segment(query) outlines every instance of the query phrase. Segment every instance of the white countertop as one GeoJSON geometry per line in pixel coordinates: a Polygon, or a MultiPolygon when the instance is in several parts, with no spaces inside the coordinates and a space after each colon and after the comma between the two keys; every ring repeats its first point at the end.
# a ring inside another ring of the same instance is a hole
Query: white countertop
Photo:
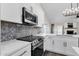
{"type": "Polygon", "coordinates": [[[30,44],[30,42],[26,42],[17,40],[9,40],[11,41],[2,42],[1,45],[1,54],[2,56],[6,56],[10,55],[14,53],[20,49],[25,47],[26,46],[30,44]]]}
{"type": "Polygon", "coordinates": [[[79,35],[73,35],[73,37],[78,37],[79,39],[79,35]]]}
{"type": "Polygon", "coordinates": [[[53,35],[57,35],[55,34],[48,34],[40,33],[42,34],[37,34],[34,36],[46,36],[53,35]]]}
{"type": "Polygon", "coordinates": [[[46,36],[46,34],[40,33],[42,34],[37,34],[33,36],[46,36]]]}
{"type": "Polygon", "coordinates": [[[79,35],[64,35],[63,33],[63,35],[51,34],[38,34],[38,36],[63,36],[74,37],[79,38],[79,35]]]}

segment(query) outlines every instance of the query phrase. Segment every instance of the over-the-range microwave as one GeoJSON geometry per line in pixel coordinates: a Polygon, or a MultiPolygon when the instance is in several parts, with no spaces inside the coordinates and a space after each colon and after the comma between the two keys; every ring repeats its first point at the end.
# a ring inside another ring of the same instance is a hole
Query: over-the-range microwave
{"type": "Polygon", "coordinates": [[[24,6],[22,9],[22,23],[28,25],[36,25],[38,23],[38,19],[37,15],[33,14],[35,13],[29,12],[24,6]]]}

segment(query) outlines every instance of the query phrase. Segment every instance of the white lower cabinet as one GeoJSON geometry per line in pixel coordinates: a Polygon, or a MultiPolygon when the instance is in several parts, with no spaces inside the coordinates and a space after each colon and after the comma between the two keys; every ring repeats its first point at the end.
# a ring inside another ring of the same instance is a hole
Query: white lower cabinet
{"type": "Polygon", "coordinates": [[[56,39],[55,42],[55,48],[56,46],[55,50],[53,47],[54,51],[54,52],[63,54],[65,52],[63,48],[63,43],[62,39],[60,40],[61,39],[56,39]]]}
{"type": "Polygon", "coordinates": [[[58,50],[58,46],[56,45],[58,45],[57,41],[58,42],[55,37],[54,39],[51,37],[47,37],[44,42],[44,48],[45,50],[52,51],[52,52],[58,50]]]}
{"type": "Polygon", "coordinates": [[[10,56],[31,56],[31,44],[21,49],[15,53],[10,56]]]}
{"type": "Polygon", "coordinates": [[[52,45],[53,47],[51,39],[46,38],[44,41],[44,50],[52,51],[52,45]]]}
{"type": "Polygon", "coordinates": [[[31,45],[27,46],[29,47],[26,47],[25,51],[22,53],[22,56],[31,56],[31,45]]]}
{"type": "Polygon", "coordinates": [[[31,52],[27,52],[26,50],[26,54],[25,52],[22,56],[31,56],[31,52]]]}
{"type": "Polygon", "coordinates": [[[71,40],[67,39],[69,40],[65,40],[63,43],[64,50],[66,55],[78,55],[74,50],[72,47],[78,47],[78,39],[74,39],[73,41],[73,39],[71,40]]]}
{"type": "Polygon", "coordinates": [[[49,51],[58,53],[66,55],[78,55],[74,50],[72,47],[78,47],[78,38],[71,38],[67,37],[69,38],[64,37],[60,38],[62,37],[54,36],[56,37],[52,36],[52,37],[45,38],[47,39],[44,41],[44,50],[48,50],[49,51]]]}

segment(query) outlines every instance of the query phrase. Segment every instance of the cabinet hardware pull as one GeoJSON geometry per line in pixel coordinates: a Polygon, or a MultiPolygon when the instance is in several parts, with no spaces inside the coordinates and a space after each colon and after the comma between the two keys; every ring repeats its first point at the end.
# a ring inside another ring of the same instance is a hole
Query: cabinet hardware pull
{"type": "Polygon", "coordinates": [[[18,56],[21,56],[27,52],[28,51],[24,51],[23,53],[18,56]]]}
{"type": "Polygon", "coordinates": [[[52,43],[54,46],[54,39],[52,43]]]}
{"type": "Polygon", "coordinates": [[[63,43],[64,47],[67,47],[67,42],[65,42],[63,43]]]}

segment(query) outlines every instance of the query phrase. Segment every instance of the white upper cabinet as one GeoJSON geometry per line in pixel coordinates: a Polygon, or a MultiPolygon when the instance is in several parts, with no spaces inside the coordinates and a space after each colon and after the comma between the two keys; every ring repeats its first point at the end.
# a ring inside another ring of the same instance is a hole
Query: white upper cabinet
{"type": "Polygon", "coordinates": [[[19,4],[12,4],[14,3],[10,4],[8,3],[4,3],[2,4],[1,5],[1,20],[8,21],[12,22],[21,23],[21,21],[18,17],[18,10],[17,5],[19,4]]]}
{"type": "Polygon", "coordinates": [[[1,20],[12,22],[18,23],[22,23],[22,7],[27,7],[25,8],[29,9],[29,4],[21,3],[10,3],[12,4],[7,3],[3,3],[2,5],[1,3],[1,20]]]}

